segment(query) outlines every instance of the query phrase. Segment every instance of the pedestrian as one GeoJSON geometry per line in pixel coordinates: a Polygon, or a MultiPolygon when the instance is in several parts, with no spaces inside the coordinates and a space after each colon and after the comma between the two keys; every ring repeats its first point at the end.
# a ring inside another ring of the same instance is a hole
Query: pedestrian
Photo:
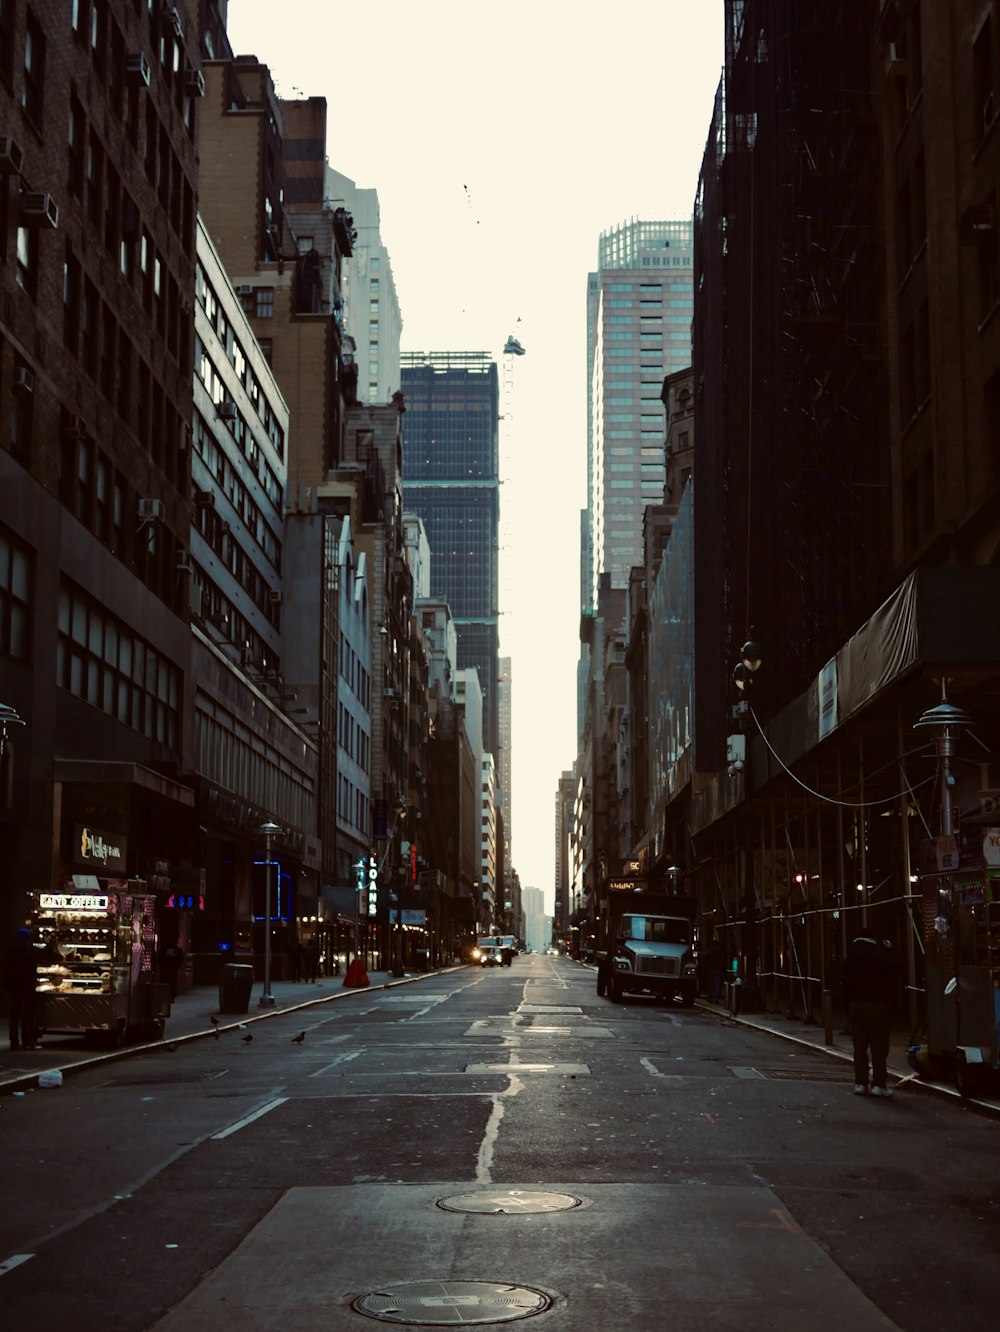
{"type": "Polygon", "coordinates": [[[303,948],[297,937],[293,936],[290,941],[288,953],[290,968],[290,978],[292,982],[298,983],[302,977],[303,948]]]}
{"type": "Polygon", "coordinates": [[[25,926],[17,931],[16,939],[5,951],[2,964],[3,983],[8,995],[9,1013],[9,1037],[11,1050],[35,1048],[37,1042],[36,997],[38,956],[32,941],[32,931],[25,926]]]}
{"type": "Polygon", "coordinates": [[[179,982],[179,978],[184,962],[184,952],[177,942],[166,945],[160,952],[160,971],[162,980],[170,986],[170,993],[172,1001],[177,997],[179,982]]]}
{"type": "Polygon", "coordinates": [[[878,939],[872,934],[861,932],[854,937],[846,952],[843,969],[843,996],[852,1036],[855,1080],[854,1094],[888,1098],[893,1094],[887,1085],[887,1059],[890,1043],[891,1005],[900,968],[889,939],[878,939]],[[871,1062],[871,1084],[869,1088],[869,1055],[871,1062]]]}
{"type": "Polygon", "coordinates": [[[317,981],[320,963],[320,951],[318,939],[314,936],[304,946],[304,957],[305,981],[314,983],[317,981]]]}
{"type": "Polygon", "coordinates": [[[721,1002],[723,987],[723,976],[725,964],[725,953],[721,943],[717,939],[713,939],[706,953],[704,961],[704,987],[710,1002],[717,1004],[721,1002]]]}

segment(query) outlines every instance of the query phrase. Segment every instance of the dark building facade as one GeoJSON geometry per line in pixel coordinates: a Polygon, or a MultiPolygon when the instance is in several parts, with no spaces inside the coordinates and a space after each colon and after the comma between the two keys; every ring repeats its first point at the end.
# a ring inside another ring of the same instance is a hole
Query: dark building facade
{"type": "Polygon", "coordinates": [[[498,607],[499,481],[498,428],[499,418],[497,365],[486,353],[404,353],[400,380],[406,408],[404,498],[406,509],[419,515],[424,522],[431,551],[431,595],[448,600],[457,631],[458,668],[476,667],[484,694],[483,721],[484,747],[495,755],[500,747],[497,687],[499,668],[498,607]]]}
{"type": "Polygon", "coordinates": [[[197,35],[179,12],[176,24],[163,25],[160,10],[114,0],[99,7],[52,2],[4,6],[0,72],[0,120],[5,128],[0,161],[0,418],[0,674],[3,700],[24,722],[7,754],[11,778],[2,810],[8,870],[0,903],[0,929],[6,936],[26,912],[27,894],[71,884],[73,875],[200,883],[192,787],[193,733],[187,579],[182,576],[191,522],[189,478],[197,167],[196,136],[200,81],[197,35]],[[121,852],[113,864],[96,863],[88,854],[84,827],[121,852]]]}

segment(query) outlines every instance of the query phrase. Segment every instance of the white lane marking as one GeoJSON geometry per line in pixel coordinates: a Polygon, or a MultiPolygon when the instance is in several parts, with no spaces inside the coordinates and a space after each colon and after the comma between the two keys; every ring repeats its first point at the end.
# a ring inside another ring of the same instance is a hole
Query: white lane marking
{"type": "Polygon", "coordinates": [[[285,1102],[289,1098],[283,1097],[278,1097],[216,1134],[212,1135],[212,1140],[221,1140],[249,1125],[285,1102]]]}
{"type": "Polygon", "coordinates": [[[34,1254],[17,1254],[9,1257],[0,1264],[0,1276],[5,1275],[20,1265],[34,1257],[34,1254]]]}
{"type": "Polygon", "coordinates": [[[351,1061],[357,1058],[363,1052],[363,1048],[337,1056],[327,1064],[311,1073],[309,1077],[318,1077],[322,1076],[342,1063],[351,1061]]]}
{"type": "Polygon", "coordinates": [[[648,1057],[641,1057],[640,1062],[643,1067],[654,1077],[660,1077],[664,1076],[648,1057]]]}

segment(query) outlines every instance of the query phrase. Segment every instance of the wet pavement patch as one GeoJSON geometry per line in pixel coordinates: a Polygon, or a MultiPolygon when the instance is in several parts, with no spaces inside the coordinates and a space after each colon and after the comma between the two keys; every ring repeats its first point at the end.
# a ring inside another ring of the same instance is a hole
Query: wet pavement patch
{"type": "Polygon", "coordinates": [[[426,1280],[387,1286],[353,1300],[351,1307],[358,1312],[382,1321],[408,1325],[449,1326],[505,1322],[526,1318],[549,1309],[552,1302],[548,1295],[532,1288],[491,1282],[426,1280]]]}

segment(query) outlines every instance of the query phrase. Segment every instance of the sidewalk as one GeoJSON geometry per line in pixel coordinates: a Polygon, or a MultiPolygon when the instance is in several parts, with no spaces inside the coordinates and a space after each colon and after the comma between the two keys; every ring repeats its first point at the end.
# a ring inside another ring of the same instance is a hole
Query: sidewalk
{"type": "MultiPolygon", "coordinates": [[[[786,1041],[821,1052],[846,1064],[845,1085],[851,1082],[853,1066],[853,1050],[850,1034],[843,1031],[840,1016],[836,1015],[829,1044],[823,1026],[815,1022],[768,1012],[732,1014],[724,1005],[698,999],[697,1006],[737,1024],[761,1031],[786,1041]]],[[[889,1085],[897,1089],[897,1095],[912,1091],[930,1094],[955,1102],[988,1117],[1000,1118],[1000,1098],[995,1091],[985,1096],[962,1098],[952,1083],[918,1077],[907,1063],[906,1050],[909,1043],[909,1032],[900,1026],[893,1030],[887,1067],[890,1076],[889,1085]]]]}
{"type": "Polygon", "coordinates": [[[86,1043],[81,1035],[46,1034],[39,1049],[13,1051],[7,1048],[5,1019],[0,1054],[0,1095],[36,1089],[40,1073],[59,1069],[64,1074],[131,1057],[136,1053],[174,1047],[188,1041],[215,1037],[216,1033],[264,1020],[278,1013],[285,1013],[441,975],[457,968],[443,968],[438,972],[411,972],[400,979],[387,972],[369,972],[369,987],[344,988],[342,975],[322,978],[315,982],[271,982],[274,1007],[260,1008],[259,1002],[263,987],[261,980],[254,981],[247,1014],[220,1014],[218,986],[198,986],[181,993],[173,1000],[162,1040],[149,1042],[141,1038],[115,1050],[86,1043]]]}

